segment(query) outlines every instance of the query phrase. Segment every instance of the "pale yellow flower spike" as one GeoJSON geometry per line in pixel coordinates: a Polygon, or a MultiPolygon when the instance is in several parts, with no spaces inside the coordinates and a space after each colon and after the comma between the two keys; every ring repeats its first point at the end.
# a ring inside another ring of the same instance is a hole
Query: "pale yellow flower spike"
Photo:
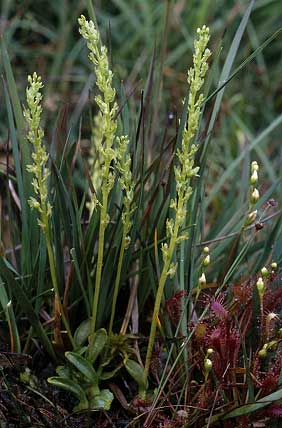
{"type": "Polygon", "coordinates": [[[90,350],[93,341],[96,324],[97,311],[101,282],[105,230],[109,221],[109,216],[107,212],[109,195],[115,180],[113,165],[115,165],[120,174],[119,182],[124,193],[123,203],[124,207],[122,217],[123,227],[123,234],[115,284],[109,332],[112,331],[113,320],[117,296],[121,273],[122,263],[124,252],[129,244],[130,240],[128,234],[131,228],[131,222],[133,195],[133,188],[131,172],[130,168],[131,164],[130,159],[127,153],[129,142],[128,138],[124,136],[116,139],[117,121],[116,115],[118,107],[115,98],[116,94],[112,82],[113,74],[109,66],[107,52],[107,48],[101,44],[99,32],[92,21],[87,21],[83,14],[78,21],[80,26],[79,31],[87,42],[87,46],[90,52],[88,57],[94,66],[94,70],[96,77],[96,85],[101,93],[94,98],[100,110],[95,121],[99,121],[94,137],[95,148],[91,149],[96,151],[100,166],[99,179],[97,182],[97,170],[94,164],[92,182],[99,185],[102,193],[101,200],[92,199],[90,210],[91,211],[98,205],[100,209],[100,219],[98,253],[96,271],[95,286],[92,310],[90,344],[90,350]],[[116,147],[113,146],[117,139],[116,147]]]}
{"type": "Polygon", "coordinates": [[[155,302],[154,310],[146,358],[145,369],[145,376],[148,376],[151,358],[154,342],[160,307],[166,280],[169,274],[176,271],[177,265],[172,262],[173,253],[177,244],[183,240],[187,239],[187,235],[180,234],[180,230],[185,220],[187,214],[186,209],[187,203],[192,193],[192,189],[190,185],[191,179],[197,175],[199,168],[194,166],[194,160],[197,149],[196,145],[192,143],[198,128],[202,105],[204,100],[203,94],[199,92],[203,85],[205,76],[208,69],[208,59],[211,53],[207,46],[210,36],[208,27],[204,26],[197,30],[198,37],[195,41],[194,46],[193,67],[189,69],[188,74],[187,81],[190,87],[188,102],[188,116],[187,125],[183,132],[181,148],[177,152],[179,163],[174,169],[176,181],[176,191],[177,195],[175,199],[171,200],[170,207],[174,210],[175,214],[174,218],[168,219],[166,225],[169,242],[162,244],[163,268],[159,281],[155,302]]]}

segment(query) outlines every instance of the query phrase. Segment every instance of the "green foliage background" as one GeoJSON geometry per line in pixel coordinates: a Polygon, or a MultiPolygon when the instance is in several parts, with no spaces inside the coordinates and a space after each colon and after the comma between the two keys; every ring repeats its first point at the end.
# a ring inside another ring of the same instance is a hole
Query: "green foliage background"
{"type": "MultiPolygon", "coordinates": [[[[187,93],[186,71],[192,62],[193,42],[197,27],[207,24],[210,28],[213,57],[205,92],[207,99],[198,136],[200,147],[197,162],[201,167],[199,180],[194,182],[194,195],[189,203],[186,227],[189,231],[189,238],[176,255],[181,263],[175,279],[167,281],[164,295],[167,300],[178,290],[186,291],[190,298],[200,275],[202,248],[209,243],[212,263],[207,270],[208,280],[222,286],[255,274],[273,260],[282,265],[281,209],[281,146],[282,102],[281,0],[238,1],[186,0],[107,0],[93,2],[102,40],[108,47],[120,109],[119,126],[130,138],[133,169],[133,175],[138,184],[135,200],[137,206],[132,232],[132,244],[125,257],[121,285],[122,296],[115,326],[120,327],[128,299],[133,295],[128,286],[136,276],[140,285],[138,291],[139,314],[144,314],[152,305],[149,296],[155,295],[161,266],[159,244],[165,237],[165,220],[169,215],[169,201],[175,190],[170,160],[173,148],[181,143],[181,134],[186,118],[187,104],[182,102],[187,93]],[[255,158],[260,166],[260,199],[255,208],[259,210],[259,224],[242,231],[248,206],[250,161],[255,158]],[[246,18],[246,9],[253,4],[250,20],[246,18]],[[278,207],[266,203],[270,198],[278,201],[278,207]],[[246,31],[240,27],[247,20],[246,31]]],[[[23,166],[29,163],[30,154],[26,144],[21,105],[24,101],[27,75],[35,71],[42,76],[44,86],[43,126],[51,157],[50,197],[54,207],[51,225],[57,277],[61,294],[69,287],[64,303],[70,311],[73,331],[90,316],[90,305],[93,295],[93,272],[97,242],[99,216],[88,217],[85,202],[89,196],[87,165],[93,116],[96,112],[93,96],[95,77],[92,73],[84,43],[78,32],[77,18],[82,13],[88,16],[92,9],[91,1],[24,1],[2,0],[0,7],[0,25],[2,53],[0,68],[4,83],[0,86],[1,216],[0,299],[4,318],[8,320],[14,350],[30,350],[33,336],[40,341],[51,356],[55,358],[49,331],[43,325],[42,307],[52,313],[52,292],[44,239],[37,226],[36,215],[29,210],[26,202],[32,191],[28,176],[20,161],[19,144],[23,166]],[[72,264],[72,271],[69,283],[67,275],[72,264]]],[[[98,328],[109,321],[109,302],[112,298],[114,276],[121,236],[119,213],[121,194],[117,185],[109,204],[109,211],[112,221],[107,231],[101,293],[98,315],[98,328]]],[[[174,326],[164,321],[165,334],[178,337],[174,326]]],[[[148,320],[143,316],[140,331],[148,331],[148,320]]]]}

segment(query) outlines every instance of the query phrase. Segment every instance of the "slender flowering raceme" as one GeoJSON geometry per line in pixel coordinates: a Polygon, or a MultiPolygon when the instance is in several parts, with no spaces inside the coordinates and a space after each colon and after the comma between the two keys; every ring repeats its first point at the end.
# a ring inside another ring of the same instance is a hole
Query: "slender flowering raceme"
{"type": "MultiPolygon", "coordinates": [[[[96,270],[95,287],[92,308],[90,343],[90,354],[93,347],[94,334],[96,326],[97,311],[99,300],[101,282],[105,232],[109,220],[108,209],[108,199],[115,180],[113,165],[117,163],[117,169],[122,173],[120,181],[122,189],[125,195],[124,200],[124,210],[122,217],[124,227],[117,273],[110,326],[111,332],[114,313],[123,257],[124,252],[128,244],[128,233],[131,227],[131,205],[133,198],[133,190],[131,186],[131,182],[130,161],[126,154],[128,143],[128,137],[122,137],[118,139],[116,149],[114,145],[116,138],[117,122],[116,115],[118,106],[115,100],[115,90],[112,83],[113,74],[109,67],[109,65],[106,46],[101,45],[99,32],[92,21],[87,21],[83,14],[78,21],[80,26],[79,32],[87,42],[87,46],[90,52],[89,57],[94,66],[94,70],[96,77],[96,85],[101,93],[94,98],[99,108],[99,112],[94,123],[99,123],[95,137],[95,149],[98,154],[99,162],[101,166],[100,176],[101,194],[101,199],[93,198],[92,203],[91,210],[98,206],[100,209],[100,219],[98,253],[96,270]]],[[[96,172],[94,171],[94,180],[96,172]]]]}
{"type": "MultiPolygon", "coordinates": [[[[87,21],[83,14],[78,20],[80,27],[79,32],[87,42],[87,46],[90,52],[89,59],[93,64],[96,77],[96,85],[101,93],[94,98],[99,108],[99,112],[95,121],[96,124],[99,123],[99,129],[95,135],[96,147],[99,157],[99,161],[102,166],[101,171],[101,185],[103,193],[103,202],[92,201],[92,209],[98,202],[101,206],[105,202],[114,183],[114,177],[110,166],[115,157],[115,152],[113,148],[117,126],[116,114],[118,105],[115,100],[115,90],[112,85],[113,74],[109,67],[106,46],[100,46],[100,37],[99,32],[92,21],[87,21]]],[[[102,221],[106,222],[106,218],[102,221]]]]}
{"type": "Polygon", "coordinates": [[[113,298],[111,315],[109,329],[109,333],[112,333],[112,330],[115,313],[117,297],[121,274],[122,263],[125,251],[128,247],[130,243],[130,238],[129,234],[132,224],[131,218],[135,207],[133,205],[134,187],[131,170],[131,160],[129,155],[127,152],[129,144],[129,139],[125,136],[117,138],[117,161],[116,165],[120,174],[119,179],[120,185],[124,194],[123,202],[124,208],[122,214],[123,231],[120,251],[116,277],[113,298]]]}
{"type": "Polygon", "coordinates": [[[42,110],[41,103],[42,99],[42,95],[40,91],[43,87],[41,77],[35,73],[27,78],[30,85],[26,90],[27,108],[24,109],[24,114],[29,128],[27,137],[33,148],[32,158],[34,162],[33,164],[27,166],[27,170],[34,175],[32,183],[36,197],[31,197],[29,200],[29,205],[39,211],[40,215],[40,219],[38,221],[43,230],[46,228],[46,223],[51,213],[51,206],[48,200],[47,180],[49,175],[49,170],[45,167],[48,160],[48,155],[45,147],[42,143],[44,132],[40,125],[40,121],[42,110]]]}
{"type": "Polygon", "coordinates": [[[115,101],[115,90],[112,86],[112,80],[113,74],[109,67],[106,47],[101,46],[99,33],[92,21],[87,21],[83,14],[78,20],[80,28],[79,32],[87,42],[87,46],[90,52],[89,59],[93,64],[96,77],[96,85],[101,93],[94,98],[99,108],[100,127],[99,131],[102,138],[98,139],[97,149],[99,153],[102,165],[101,172],[101,180],[102,200],[100,201],[95,198],[93,201],[94,209],[97,204],[100,208],[100,217],[99,236],[98,253],[96,270],[95,287],[92,308],[90,343],[90,354],[93,347],[94,334],[96,326],[97,311],[99,300],[101,282],[105,232],[109,220],[108,211],[108,201],[109,195],[114,183],[114,176],[112,170],[111,165],[115,158],[115,153],[113,147],[117,125],[116,117],[117,105],[115,101]]]}
{"type": "MultiPolygon", "coordinates": [[[[92,134],[91,141],[89,160],[88,160],[91,173],[91,179],[93,186],[97,194],[101,190],[102,178],[100,173],[103,165],[102,155],[99,150],[103,141],[103,130],[101,118],[101,114],[100,112],[94,117],[93,122],[92,134]]],[[[91,194],[90,203],[86,203],[91,215],[95,207],[95,199],[94,201],[91,194]]]]}
{"type": "MultiPolygon", "coordinates": [[[[129,142],[128,137],[123,136],[117,139],[117,151],[116,149],[117,157],[117,161],[116,165],[119,172],[120,173],[119,180],[121,187],[124,193],[123,204],[124,204],[124,208],[122,216],[122,222],[124,226],[124,232],[126,236],[131,229],[132,223],[131,219],[134,209],[133,205],[134,187],[131,170],[131,161],[129,153],[127,153],[129,142]]],[[[127,241],[129,242],[129,237],[127,237],[127,241]]]]}
{"type": "Polygon", "coordinates": [[[174,212],[174,217],[167,220],[167,235],[170,240],[162,245],[163,264],[163,269],[160,278],[156,297],[146,358],[145,369],[145,375],[148,376],[149,369],[156,331],[157,322],[164,288],[169,272],[176,272],[176,266],[172,262],[173,253],[177,244],[188,237],[184,234],[180,234],[180,230],[186,218],[186,210],[187,202],[192,194],[191,179],[197,175],[199,167],[194,166],[194,160],[197,147],[193,142],[199,123],[200,115],[204,97],[202,93],[199,93],[204,83],[204,79],[208,68],[208,59],[211,53],[207,46],[210,37],[208,27],[204,26],[197,30],[198,37],[195,41],[194,46],[193,67],[189,69],[188,74],[187,81],[190,87],[188,102],[188,118],[187,125],[183,132],[181,148],[177,152],[179,163],[174,169],[176,182],[176,198],[172,200],[170,206],[174,212]]]}
{"type": "Polygon", "coordinates": [[[257,185],[258,181],[258,176],[259,166],[257,162],[258,161],[252,161],[251,166],[251,175],[249,183],[250,183],[249,208],[249,210],[245,224],[246,227],[255,221],[257,216],[257,210],[253,210],[254,205],[259,201],[260,195],[258,190],[255,186],[257,185]]]}
{"type": "Polygon", "coordinates": [[[26,89],[27,108],[24,109],[24,113],[28,126],[28,132],[27,137],[33,148],[32,158],[34,164],[26,166],[28,171],[33,174],[32,184],[36,196],[29,199],[29,205],[38,211],[40,216],[38,223],[44,232],[48,254],[52,282],[54,289],[56,298],[59,304],[60,312],[70,340],[74,346],[74,343],[69,325],[62,307],[56,275],[55,261],[51,241],[51,235],[49,223],[49,218],[52,211],[51,205],[48,199],[48,195],[47,180],[49,176],[49,171],[46,166],[48,159],[48,155],[45,147],[42,142],[44,136],[44,132],[40,126],[40,121],[42,110],[41,103],[42,99],[42,95],[40,91],[43,87],[41,77],[34,72],[32,76],[28,76],[28,82],[30,86],[26,89]]]}

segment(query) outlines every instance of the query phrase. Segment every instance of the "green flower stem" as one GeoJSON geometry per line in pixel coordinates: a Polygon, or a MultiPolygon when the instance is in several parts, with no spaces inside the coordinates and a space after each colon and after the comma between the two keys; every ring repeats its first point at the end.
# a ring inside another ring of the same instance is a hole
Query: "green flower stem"
{"type": "MultiPolygon", "coordinates": [[[[91,211],[98,206],[100,210],[100,220],[98,242],[98,250],[96,270],[95,285],[92,306],[92,317],[90,323],[89,354],[90,360],[93,352],[94,337],[96,326],[98,308],[102,274],[104,250],[105,231],[109,221],[109,217],[107,212],[108,206],[108,198],[111,190],[114,184],[114,176],[111,170],[111,165],[115,160],[116,154],[113,147],[117,126],[116,114],[118,106],[115,100],[115,90],[112,84],[113,74],[109,67],[106,47],[102,45],[98,29],[93,21],[88,21],[82,14],[78,21],[80,26],[79,31],[82,36],[87,42],[87,46],[90,52],[88,57],[94,66],[94,71],[96,75],[96,84],[100,92],[95,98],[99,111],[97,119],[99,122],[99,137],[96,141],[96,148],[99,155],[99,162],[102,164],[100,173],[101,177],[102,199],[102,203],[98,199],[93,197],[90,205],[91,211]]],[[[93,173],[95,182],[95,170],[93,173]]]]}
{"type": "Polygon", "coordinates": [[[50,229],[47,213],[42,212],[42,222],[44,225],[46,245],[48,254],[51,277],[53,288],[59,304],[60,312],[62,317],[63,323],[67,331],[68,336],[72,346],[74,348],[76,347],[67,318],[66,318],[60,296],[59,289],[57,281],[55,264],[53,250],[52,250],[50,234],[50,229]]]}
{"type": "Polygon", "coordinates": [[[107,187],[103,192],[103,203],[101,209],[101,213],[99,231],[98,252],[96,273],[94,294],[92,308],[91,328],[90,345],[90,355],[93,343],[95,330],[96,326],[97,313],[101,283],[102,268],[103,262],[104,248],[104,244],[105,232],[107,224],[107,216],[108,194],[107,187]]]}
{"type": "Polygon", "coordinates": [[[37,210],[39,214],[38,223],[42,230],[45,237],[48,254],[52,282],[55,294],[58,300],[61,315],[73,348],[75,345],[69,325],[64,312],[60,298],[58,285],[56,275],[54,256],[51,243],[51,235],[49,223],[49,218],[52,212],[52,207],[49,201],[48,192],[47,180],[51,172],[46,167],[48,159],[48,155],[45,147],[42,143],[44,132],[40,125],[42,109],[41,105],[42,97],[40,90],[43,86],[40,76],[33,72],[33,76],[28,76],[29,85],[26,90],[27,108],[24,109],[24,113],[28,126],[28,132],[27,137],[33,148],[32,158],[34,163],[27,166],[27,171],[33,174],[32,185],[34,189],[34,196],[31,196],[28,202],[31,208],[37,210]]]}
{"type": "Polygon", "coordinates": [[[157,323],[158,323],[158,319],[161,303],[162,298],[167,277],[170,266],[171,261],[177,241],[178,233],[180,225],[178,220],[176,220],[174,228],[174,232],[171,237],[167,254],[159,282],[157,292],[155,299],[154,309],[151,324],[150,334],[149,339],[146,356],[145,367],[145,376],[147,380],[149,371],[152,353],[155,339],[157,323]]]}
{"type": "Polygon", "coordinates": [[[190,86],[188,105],[188,120],[187,125],[183,131],[181,148],[177,149],[177,155],[179,163],[174,169],[176,184],[176,198],[171,200],[170,207],[174,212],[174,217],[167,219],[166,229],[169,242],[162,245],[163,261],[164,263],[162,272],[160,277],[156,296],[146,357],[144,374],[147,382],[155,338],[158,319],[162,298],[167,277],[175,274],[177,267],[172,261],[173,254],[178,243],[187,239],[187,235],[180,233],[180,229],[185,222],[187,203],[192,193],[192,189],[190,185],[191,179],[197,175],[199,168],[194,166],[194,159],[197,148],[196,144],[191,144],[195,135],[199,124],[201,109],[204,98],[202,93],[198,94],[204,82],[204,78],[208,68],[207,61],[210,55],[210,51],[206,47],[209,40],[209,30],[205,25],[201,29],[197,29],[198,37],[194,44],[195,50],[193,57],[193,68],[188,69],[188,74],[187,81],[190,86]]]}
{"type": "Polygon", "coordinates": [[[114,296],[110,326],[110,330],[112,330],[113,318],[116,302],[124,252],[126,248],[126,244],[128,239],[127,235],[131,226],[130,217],[132,212],[131,207],[133,195],[133,190],[131,182],[130,157],[126,155],[129,140],[125,136],[117,138],[118,148],[114,147],[114,143],[116,138],[117,122],[116,115],[118,108],[115,98],[116,93],[112,84],[113,74],[110,70],[106,47],[102,45],[98,29],[93,21],[88,21],[82,14],[78,21],[80,26],[79,32],[87,42],[87,46],[90,52],[89,59],[93,63],[96,76],[96,84],[100,92],[95,98],[99,111],[95,119],[94,146],[100,166],[98,181],[95,167],[95,158],[93,163],[93,184],[98,183],[102,190],[102,203],[96,197],[92,198],[90,205],[90,211],[94,210],[97,206],[100,210],[100,220],[98,242],[98,251],[96,269],[95,286],[92,305],[92,317],[90,323],[89,356],[91,358],[93,351],[94,337],[96,328],[98,308],[102,274],[104,250],[105,231],[109,220],[109,216],[107,212],[109,195],[114,185],[115,179],[113,169],[115,164],[121,175],[119,179],[122,189],[125,193],[124,204],[125,208],[122,218],[124,229],[118,267],[118,271],[115,285],[114,296]]]}
{"type": "Polygon", "coordinates": [[[123,194],[123,212],[121,217],[123,226],[123,230],[120,250],[115,283],[113,297],[111,314],[109,326],[109,334],[111,334],[115,315],[117,299],[121,276],[123,259],[124,259],[124,254],[130,243],[130,237],[128,234],[132,226],[132,222],[131,217],[136,207],[133,201],[134,191],[134,184],[131,171],[131,160],[129,154],[128,155],[129,140],[127,136],[122,136],[117,138],[117,150],[116,148],[117,160],[116,167],[120,174],[119,181],[123,194]]]}
{"type": "Polygon", "coordinates": [[[122,267],[123,260],[126,247],[126,240],[127,236],[126,231],[124,228],[123,233],[122,240],[120,249],[119,256],[117,271],[114,289],[112,305],[110,321],[109,326],[109,335],[113,334],[112,333],[113,324],[115,315],[117,298],[118,296],[119,287],[121,275],[122,267]]]}

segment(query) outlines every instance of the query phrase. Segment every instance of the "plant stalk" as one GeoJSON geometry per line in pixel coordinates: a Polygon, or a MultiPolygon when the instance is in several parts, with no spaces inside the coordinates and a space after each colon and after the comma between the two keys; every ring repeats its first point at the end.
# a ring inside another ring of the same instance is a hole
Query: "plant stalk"
{"type": "Polygon", "coordinates": [[[147,380],[149,372],[152,353],[154,344],[159,313],[161,302],[168,273],[169,268],[173,254],[176,244],[179,229],[180,225],[176,218],[175,225],[173,234],[170,240],[170,242],[167,255],[160,278],[156,296],[150,333],[146,356],[145,367],[144,372],[146,380],[147,380]]]}
{"type": "Polygon", "coordinates": [[[48,218],[46,212],[45,208],[42,214],[42,219],[44,226],[45,236],[48,255],[52,282],[55,293],[58,299],[59,306],[63,322],[65,327],[67,331],[68,336],[73,348],[75,348],[75,344],[68,321],[65,315],[63,307],[61,302],[58,284],[57,281],[55,265],[54,256],[51,244],[50,231],[48,218]]]}
{"type": "MultiPolygon", "coordinates": [[[[107,223],[107,219],[108,193],[108,188],[107,184],[103,191],[103,203],[101,209],[101,213],[99,231],[99,238],[97,263],[95,283],[95,287],[92,306],[92,316],[90,326],[90,339],[89,343],[90,347],[89,353],[91,359],[92,352],[94,339],[94,335],[96,327],[97,313],[98,308],[99,298],[101,283],[102,269],[103,263],[104,247],[105,231],[107,223]]],[[[109,169],[109,165],[107,165],[107,172],[109,169]]]]}
{"type": "Polygon", "coordinates": [[[122,239],[118,262],[117,273],[115,282],[113,298],[112,305],[110,321],[109,328],[109,335],[112,334],[112,331],[115,314],[116,309],[116,305],[119,287],[121,275],[122,268],[122,264],[124,256],[125,249],[126,243],[126,231],[124,228],[122,239]]]}

